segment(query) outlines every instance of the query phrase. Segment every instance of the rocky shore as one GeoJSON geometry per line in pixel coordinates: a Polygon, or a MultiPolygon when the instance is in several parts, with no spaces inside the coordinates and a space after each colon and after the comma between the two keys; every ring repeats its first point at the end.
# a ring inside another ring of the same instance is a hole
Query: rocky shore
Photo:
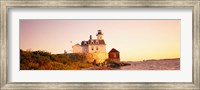
{"type": "Polygon", "coordinates": [[[100,65],[87,68],[82,68],[82,70],[118,70],[121,68],[119,67],[131,65],[130,63],[124,62],[118,62],[112,61],[114,62],[110,62],[103,65],[100,64],[100,65]]]}
{"type": "Polygon", "coordinates": [[[95,66],[87,68],[82,68],[82,70],[180,70],[180,59],[178,58],[174,59],[167,59],[155,60],[151,60],[135,61],[119,62],[110,62],[104,65],[95,66]]]}

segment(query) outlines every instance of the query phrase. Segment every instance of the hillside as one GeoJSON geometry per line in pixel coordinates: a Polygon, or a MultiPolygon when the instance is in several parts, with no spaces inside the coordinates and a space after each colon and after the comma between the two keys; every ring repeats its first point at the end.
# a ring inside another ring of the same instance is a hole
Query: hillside
{"type": "Polygon", "coordinates": [[[61,54],[52,54],[48,52],[42,51],[26,51],[20,50],[20,70],[80,70],[81,68],[85,68],[93,66],[95,66],[91,63],[89,63],[85,60],[87,60],[85,56],[81,54],[71,54],[67,55],[61,54]]]}

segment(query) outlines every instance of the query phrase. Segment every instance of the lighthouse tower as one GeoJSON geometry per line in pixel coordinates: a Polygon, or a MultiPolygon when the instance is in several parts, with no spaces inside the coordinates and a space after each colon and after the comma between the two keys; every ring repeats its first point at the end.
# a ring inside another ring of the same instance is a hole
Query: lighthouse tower
{"type": "Polygon", "coordinates": [[[98,33],[96,35],[98,40],[102,40],[103,39],[103,35],[102,30],[98,30],[98,33]]]}

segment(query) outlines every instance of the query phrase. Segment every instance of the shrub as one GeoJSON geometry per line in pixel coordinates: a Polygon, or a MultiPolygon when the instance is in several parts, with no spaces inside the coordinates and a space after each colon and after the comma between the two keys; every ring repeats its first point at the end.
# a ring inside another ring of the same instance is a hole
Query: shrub
{"type": "Polygon", "coordinates": [[[67,55],[63,54],[52,54],[48,52],[42,51],[26,51],[20,50],[20,69],[23,70],[55,70],[78,70],[82,68],[92,67],[92,64],[86,62],[86,55],[82,54],[71,54],[67,55]]]}

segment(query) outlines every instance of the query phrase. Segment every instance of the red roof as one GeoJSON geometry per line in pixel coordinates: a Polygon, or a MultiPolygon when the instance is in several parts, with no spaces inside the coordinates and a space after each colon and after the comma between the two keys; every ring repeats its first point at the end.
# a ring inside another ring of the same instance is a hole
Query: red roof
{"type": "Polygon", "coordinates": [[[113,47],[109,53],[114,52],[118,52],[119,54],[119,51],[114,48],[113,47]]]}

